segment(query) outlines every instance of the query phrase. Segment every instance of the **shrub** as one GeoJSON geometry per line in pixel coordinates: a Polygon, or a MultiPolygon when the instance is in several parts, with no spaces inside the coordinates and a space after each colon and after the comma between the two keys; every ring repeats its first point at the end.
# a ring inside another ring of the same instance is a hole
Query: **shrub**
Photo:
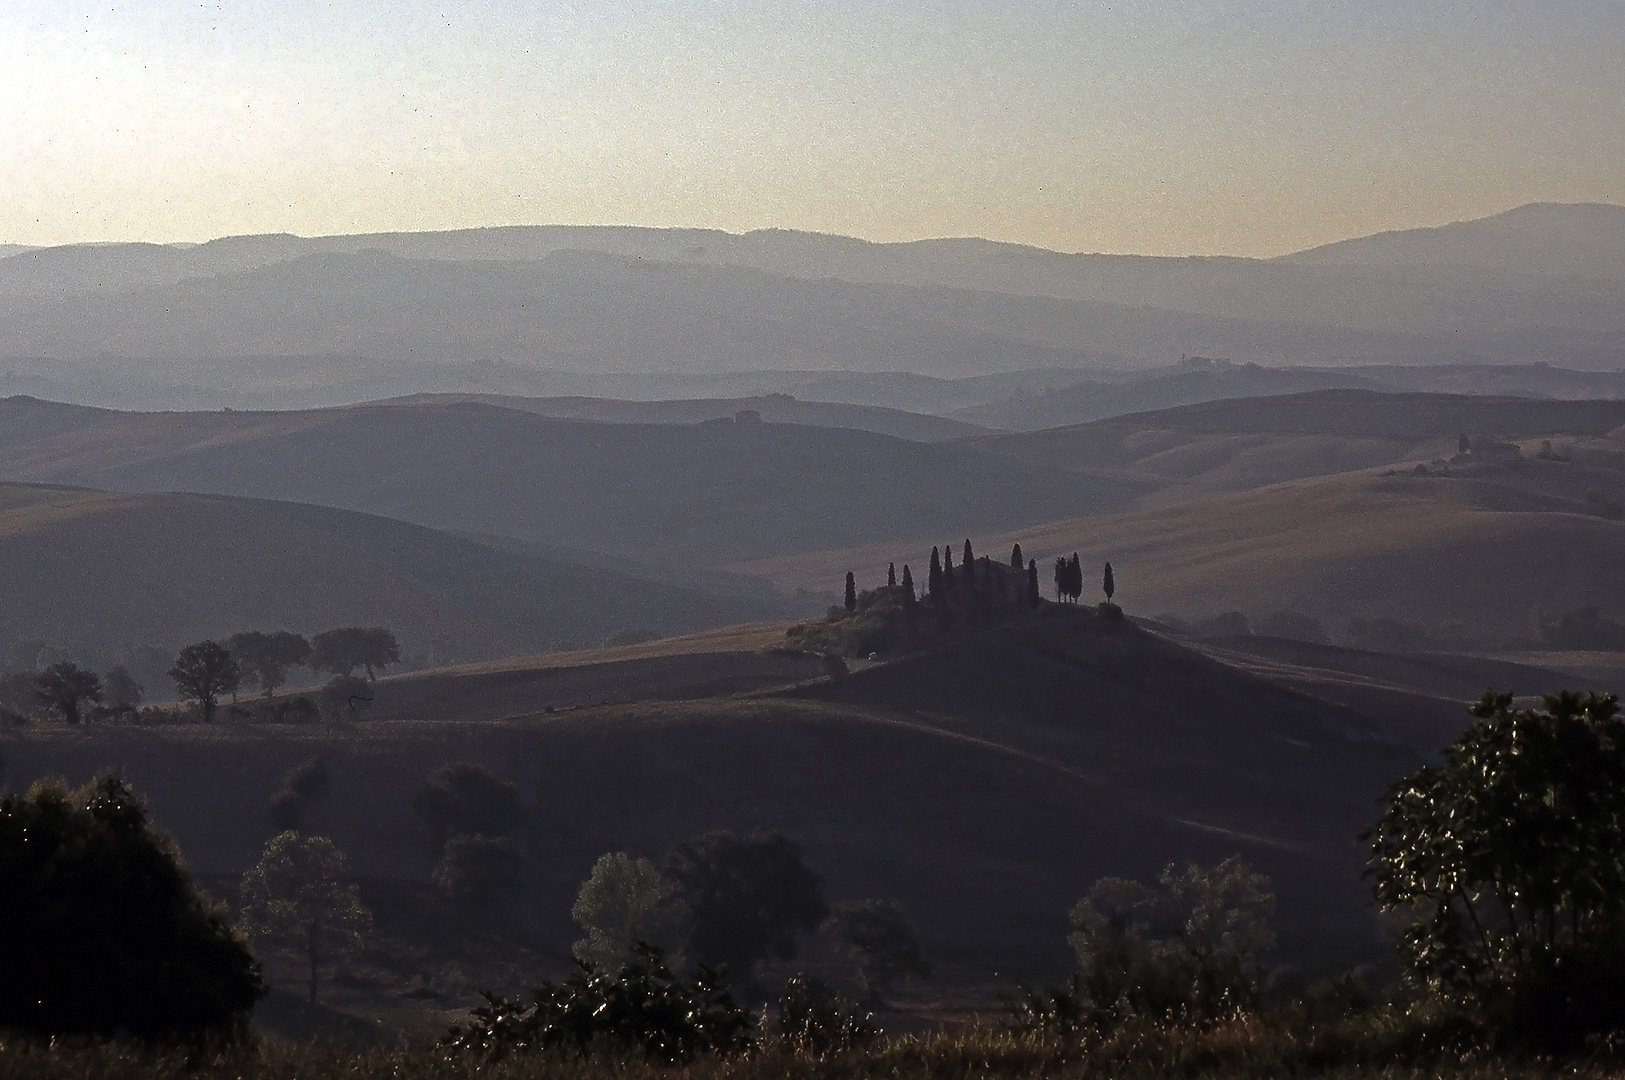
{"type": "Polygon", "coordinates": [[[496,777],[486,767],[473,763],[459,762],[444,766],[430,774],[412,800],[412,809],[435,847],[443,848],[446,841],[456,835],[507,836],[517,831],[524,822],[525,814],[517,786],[496,777]]]}
{"type": "Polygon", "coordinates": [[[930,976],[932,969],[920,944],[916,931],[901,908],[893,902],[880,900],[839,903],[825,925],[825,931],[857,962],[862,988],[874,1001],[903,978],[911,976],[925,978],[930,976]]]}
{"type": "Polygon", "coordinates": [[[262,992],[259,968],[243,941],[226,922],[224,910],[208,901],[193,886],[172,843],[150,826],[142,802],[116,777],[106,776],[73,793],[60,781],[41,781],[25,797],[0,800],[0,985],[0,1026],[43,1035],[127,1033],[150,1040],[232,1034],[242,1029],[249,1009],[262,992]]]}
{"type": "Polygon", "coordinates": [[[798,974],[787,981],[775,1004],[778,1042],[785,1052],[817,1056],[869,1046],[880,1034],[872,1015],[847,998],[840,996],[822,980],[798,974]]]}
{"type": "Polygon", "coordinates": [[[484,836],[454,836],[446,842],[443,855],[434,872],[433,879],[440,891],[465,911],[482,916],[494,915],[518,900],[522,887],[522,859],[511,840],[484,836]]]}
{"type": "Polygon", "coordinates": [[[596,1050],[607,1054],[640,1053],[647,1059],[664,1063],[686,1062],[701,1054],[731,1054],[751,1047],[751,1014],[735,1003],[722,979],[712,969],[702,968],[686,981],[670,972],[658,947],[639,944],[635,960],[612,972],[578,960],[576,971],[560,983],[546,982],[531,991],[529,1004],[485,993],[486,1004],[474,1010],[469,1024],[452,1028],[441,1044],[454,1051],[499,1058],[514,1053],[569,1049],[584,1055],[596,1050]]]}

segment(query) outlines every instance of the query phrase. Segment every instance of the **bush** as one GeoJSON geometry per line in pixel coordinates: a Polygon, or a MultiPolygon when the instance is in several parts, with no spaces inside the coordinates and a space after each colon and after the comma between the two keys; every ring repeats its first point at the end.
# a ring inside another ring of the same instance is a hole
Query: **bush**
{"type": "Polygon", "coordinates": [[[485,767],[474,763],[460,762],[446,765],[430,774],[412,801],[412,809],[435,847],[443,848],[447,840],[456,835],[507,836],[517,831],[524,822],[525,813],[517,787],[496,777],[485,767]]]}
{"type": "Polygon", "coordinates": [[[560,983],[546,982],[530,992],[529,1004],[485,993],[486,1005],[475,1009],[469,1025],[453,1027],[441,1044],[452,1050],[498,1058],[515,1053],[569,1049],[584,1056],[594,1050],[614,1055],[635,1052],[650,1060],[666,1063],[685,1062],[703,1054],[732,1054],[751,1047],[751,1014],[735,1003],[720,976],[704,967],[687,980],[672,975],[659,948],[640,944],[635,960],[612,973],[578,959],[577,971],[560,983]]]}
{"type": "Polygon", "coordinates": [[[775,1003],[778,1039],[781,1049],[790,1053],[818,1056],[868,1046],[881,1034],[871,1015],[852,1001],[839,995],[822,980],[798,974],[789,980],[775,1003]]]}
{"type": "Polygon", "coordinates": [[[73,793],[60,781],[37,782],[26,797],[0,800],[0,996],[0,1026],[43,1035],[127,1033],[146,1040],[229,1035],[243,1030],[249,1009],[262,993],[260,969],[243,941],[226,922],[225,912],[196,891],[170,841],[150,827],[143,804],[116,777],[106,776],[73,793]]]}
{"type": "Polygon", "coordinates": [[[443,855],[433,874],[433,880],[440,891],[466,912],[482,916],[494,915],[518,901],[522,886],[522,859],[511,840],[484,836],[454,836],[446,842],[443,855]]]}
{"type": "Polygon", "coordinates": [[[924,953],[914,928],[901,908],[894,902],[879,900],[838,903],[825,925],[825,930],[858,965],[860,981],[865,992],[874,1002],[901,979],[911,976],[925,978],[930,976],[932,968],[924,953]]]}

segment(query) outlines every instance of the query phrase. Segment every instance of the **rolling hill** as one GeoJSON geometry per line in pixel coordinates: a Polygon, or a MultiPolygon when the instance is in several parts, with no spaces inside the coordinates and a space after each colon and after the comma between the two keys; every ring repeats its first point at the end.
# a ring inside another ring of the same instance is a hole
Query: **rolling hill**
{"type": "Polygon", "coordinates": [[[992,528],[1126,506],[1141,489],[1137,482],[1021,464],[961,443],[926,444],[862,431],[764,423],[614,424],[548,418],[526,411],[475,403],[396,404],[288,413],[123,413],[13,398],[0,402],[0,478],[128,491],[190,490],[342,507],[442,529],[512,537],[639,563],[706,568],[737,560],[971,525],[992,528]]]}
{"type": "MultiPolygon", "coordinates": [[[[602,640],[617,631],[676,632],[784,613],[785,605],[657,584],[606,569],[516,554],[397,521],[328,508],[216,496],[173,494],[129,495],[49,486],[2,484],[0,491],[0,656],[15,656],[25,642],[37,653],[43,643],[99,665],[128,660],[140,646],[158,646],[168,654],[187,642],[252,629],[287,629],[308,633],[339,625],[385,625],[397,632],[408,660],[418,664],[493,657],[602,640]]],[[[163,664],[146,677],[150,694],[164,695],[163,664]]]]}

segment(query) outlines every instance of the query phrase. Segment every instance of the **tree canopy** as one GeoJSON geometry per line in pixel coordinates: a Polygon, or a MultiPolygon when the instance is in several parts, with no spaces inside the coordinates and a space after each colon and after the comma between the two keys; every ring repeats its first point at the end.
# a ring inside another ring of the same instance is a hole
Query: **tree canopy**
{"type": "Polygon", "coordinates": [[[599,857],[580,889],[571,911],[573,919],[588,935],[574,944],[571,951],[579,959],[610,970],[630,961],[638,941],[661,948],[674,957],[680,955],[690,931],[691,911],[679,894],[677,885],[666,877],[650,860],[615,852],[599,857]]]}
{"type": "Polygon", "coordinates": [[[393,633],[384,627],[348,627],[324,631],[311,639],[308,663],[314,670],[329,672],[340,677],[352,675],[357,668],[364,670],[369,680],[376,679],[376,671],[400,662],[399,645],[393,633]]]}
{"type": "Polygon", "coordinates": [[[299,955],[306,966],[309,1003],[317,1003],[320,966],[361,949],[373,921],[350,877],[347,859],[329,838],[282,832],[267,844],[259,862],[242,877],[241,891],[244,915],[256,936],[299,955]]]}
{"type": "Polygon", "coordinates": [[[227,641],[227,647],[240,666],[244,675],[252,678],[269,699],[276,688],[285,682],[287,669],[306,663],[311,653],[311,646],[302,635],[284,631],[270,633],[251,631],[234,635],[227,641]]]}
{"type": "Polygon", "coordinates": [[[196,891],[172,843],[150,826],[143,803],[116,777],[105,776],[79,791],[70,791],[62,781],[41,781],[24,796],[0,799],[0,979],[0,1026],[44,1035],[128,1033],[149,1040],[232,1034],[262,992],[260,969],[245,944],[227,922],[224,910],[196,891]]]}
{"type": "Polygon", "coordinates": [[[36,691],[38,703],[57,713],[69,724],[77,724],[81,718],[81,702],[99,703],[103,693],[101,681],[93,672],[88,671],[69,661],[63,661],[50,665],[36,677],[36,691]]]}
{"type": "Polygon", "coordinates": [[[205,722],[211,722],[221,694],[233,693],[240,684],[241,669],[227,648],[210,639],[183,647],[169,674],[183,699],[197,702],[202,708],[205,722]]]}
{"type": "Polygon", "coordinates": [[[505,837],[516,831],[524,823],[525,813],[518,789],[514,784],[501,780],[483,766],[474,763],[458,762],[441,767],[429,775],[412,801],[412,808],[435,846],[442,847],[449,838],[459,835],[478,835],[490,837],[505,837]]]}

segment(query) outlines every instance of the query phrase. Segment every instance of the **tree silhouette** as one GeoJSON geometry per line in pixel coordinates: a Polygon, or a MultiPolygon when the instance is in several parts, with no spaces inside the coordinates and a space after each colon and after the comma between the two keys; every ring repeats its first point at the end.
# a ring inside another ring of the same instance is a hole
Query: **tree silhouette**
{"type": "Polygon", "coordinates": [[[145,691],[144,687],[136,681],[124,665],[117,665],[107,672],[103,680],[104,699],[109,706],[115,709],[132,709],[142,701],[145,691]]]}
{"type": "Polygon", "coordinates": [[[206,640],[183,647],[169,674],[183,699],[196,702],[202,707],[205,723],[212,722],[219,697],[222,693],[233,693],[240,684],[241,673],[239,666],[228,650],[215,641],[206,640]]]}
{"type": "Polygon", "coordinates": [[[956,584],[951,546],[945,546],[943,553],[943,581],[946,591],[953,591],[956,584]]]}
{"type": "Polygon", "coordinates": [[[432,844],[438,848],[454,835],[508,836],[518,830],[526,818],[523,803],[517,785],[501,780],[479,764],[460,762],[445,765],[431,773],[412,801],[412,810],[423,825],[432,844]]]}
{"type": "Polygon", "coordinates": [[[1025,569],[1025,562],[1020,544],[1018,542],[1013,545],[1010,560],[1010,565],[1012,569],[1019,571],[1025,569]]]}
{"type": "Polygon", "coordinates": [[[1115,585],[1113,572],[1111,564],[1107,562],[1104,568],[1102,585],[1103,591],[1108,602],[1110,602],[1115,592],[1115,585]]]}
{"type": "Polygon", "coordinates": [[[931,975],[932,967],[925,955],[913,926],[899,906],[891,901],[869,900],[839,903],[825,925],[825,929],[858,964],[861,987],[874,1003],[903,977],[911,976],[925,978],[931,975]]]}
{"type": "Polygon", "coordinates": [[[308,1001],[314,1006],[318,995],[320,966],[359,950],[372,926],[371,913],[362,903],[344,854],[327,837],[307,837],[291,831],[279,834],[268,843],[258,864],[244,875],[240,889],[245,917],[255,935],[299,954],[308,969],[308,1001]]]}
{"type": "Polygon", "coordinates": [[[888,563],[887,584],[888,588],[895,588],[897,584],[897,580],[895,563],[888,563]]]}
{"type": "Polygon", "coordinates": [[[916,601],[914,584],[910,568],[906,563],[902,575],[903,603],[905,608],[912,608],[916,601]]]}
{"type": "Polygon", "coordinates": [[[25,796],[0,800],[0,999],[0,1028],[42,1035],[125,1035],[152,1041],[230,1035],[245,1025],[248,1011],[263,992],[259,967],[223,911],[196,890],[173,843],[150,825],[143,803],[116,777],[109,775],[74,793],[59,779],[37,782],[25,796]]]}
{"type": "Polygon", "coordinates": [[[965,568],[967,575],[974,566],[975,560],[972,550],[971,542],[968,538],[964,541],[963,550],[963,554],[961,565],[965,568]]]}
{"type": "Polygon", "coordinates": [[[369,680],[375,679],[375,670],[400,662],[398,642],[392,632],[382,627],[348,627],[334,629],[318,634],[312,639],[308,663],[314,670],[330,672],[338,676],[348,676],[361,667],[369,680]]]}
{"type": "Polygon", "coordinates": [[[1083,587],[1083,576],[1078,553],[1074,552],[1070,559],[1067,569],[1068,585],[1068,592],[1073,602],[1077,602],[1082,595],[1083,587]]]}
{"type": "Polygon", "coordinates": [[[845,608],[849,613],[855,611],[857,606],[857,596],[854,573],[849,570],[846,575],[844,604],[845,608]]]}
{"type": "Polygon", "coordinates": [[[102,697],[101,680],[94,674],[69,661],[63,661],[51,665],[36,677],[36,697],[40,704],[60,714],[68,724],[78,724],[81,718],[81,701],[99,703],[102,697]]]}
{"type": "Polygon", "coordinates": [[[252,677],[263,691],[266,698],[272,698],[275,688],[286,682],[286,670],[305,663],[311,655],[312,646],[300,635],[285,631],[270,633],[251,631],[234,635],[225,643],[245,675],[252,677]]]}
{"type": "Polygon", "coordinates": [[[928,593],[933,604],[942,602],[944,590],[944,579],[942,565],[938,548],[933,547],[931,554],[928,575],[928,593]]]}
{"type": "Polygon", "coordinates": [[[1027,593],[1029,605],[1036,608],[1040,600],[1040,588],[1039,577],[1036,559],[1031,559],[1027,568],[1027,593]]]}

